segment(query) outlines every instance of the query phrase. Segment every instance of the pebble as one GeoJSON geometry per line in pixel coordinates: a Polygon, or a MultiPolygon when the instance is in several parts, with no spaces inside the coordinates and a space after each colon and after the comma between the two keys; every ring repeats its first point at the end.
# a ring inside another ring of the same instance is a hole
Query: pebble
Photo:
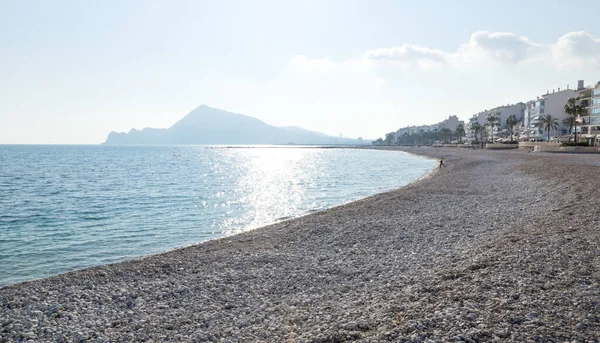
{"type": "Polygon", "coordinates": [[[537,336],[539,341],[596,342],[600,336],[598,316],[600,292],[597,261],[600,241],[599,205],[593,200],[600,185],[600,164],[594,155],[559,155],[460,149],[404,148],[410,152],[437,158],[443,153],[448,167],[401,189],[373,196],[353,203],[245,233],[128,262],[87,269],[40,280],[0,288],[0,342],[25,341],[134,341],[311,342],[527,342],[537,336]]]}

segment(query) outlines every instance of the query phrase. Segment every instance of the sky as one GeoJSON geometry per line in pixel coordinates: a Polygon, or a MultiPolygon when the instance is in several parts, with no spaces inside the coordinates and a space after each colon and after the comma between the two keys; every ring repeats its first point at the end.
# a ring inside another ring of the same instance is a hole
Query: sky
{"type": "Polygon", "coordinates": [[[337,136],[375,138],[408,125],[433,124],[455,114],[465,121],[474,113],[500,105],[530,100],[553,89],[575,87],[580,78],[588,85],[600,81],[600,29],[597,11],[586,10],[584,3],[551,0],[451,1],[256,0],[252,1],[137,1],[1,0],[0,5],[0,144],[97,144],[103,142],[110,131],[125,132],[146,127],[168,128],[196,107],[203,104],[228,111],[245,114],[277,126],[293,125],[337,136]]]}

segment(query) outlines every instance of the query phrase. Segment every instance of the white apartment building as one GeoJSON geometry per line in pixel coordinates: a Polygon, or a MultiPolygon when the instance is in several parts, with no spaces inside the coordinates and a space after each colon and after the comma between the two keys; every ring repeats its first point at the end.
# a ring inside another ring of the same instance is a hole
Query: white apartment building
{"type": "Polygon", "coordinates": [[[494,128],[494,132],[496,133],[500,131],[505,127],[507,118],[511,115],[515,115],[518,121],[522,121],[526,105],[520,101],[519,103],[496,107],[492,109],[480,112],[471,116],[467,125],[466,126],[466,140],[472,142],[476,141],[475,137],[475,133],[471,128],[472,124],[478,123],[481,127],[485,127],[488,115],[495,114],[499,117],[500,125],[494,128]]]}
{"type": "Polygon", "coordinates": [[[403,136],[405,134],[411,135],[414,134],[419,134],[423,132],[433,131],[437,126],[431,125],[422,125],[418,126],[408,126],[404,128],[402,128],[396,131],[396,136],[399,137],[403,136]]]}
{"type": "Polygon", "coordinates": [[[487,111],[483,111],[478,113],[471,116],[465,128],[466,134],[466,141],[473,142],[480,140],[475,138],[475,133],[471,128],[475,123],[479,124],[482,128],[485,124],[486,119],[487,115],[487,111]]]}
{"type": "Polygon", "coordinates": [[[581,127],[581,133],[585,135],[589,139],[596,139],[600,138],[600,80],[597,84],[583,88],[583,81],[580,81],[580,84],[578,88],[579,93],[580,105],[586,108],[587,114],[580,119],[582,120],[581,127]]]}
{"type": "Polygon", "coordinates": [[[450,115],[447,119],[439,123],[438,123],[431,126],[438,129],[438,130],[445,129],[450,129],[453,133],[457,129],[458,125],[463,125],[464,128],[465,124],[464,121],[460,121],[456,115],[450,115]]]}
{"type": "Polygon", "coordinates": [[[428,132],[433,132],[440,131],[443,129],[448,129],[452,131],[453,136],[458,126],[462,124],[466,131],[464,121],[460,121],[456,115],[451,115],[445,120],[436,124],[431,125],[409,126],[402,128],[398,129],[397,131],[386,134],[386,137],[390,137],[392,141],[397,142],[399,138],[401,138],[406,135],[417,135],[428,132]]]}
{"type": "Polygon", "coordinates": [[[520,102],[516,104],[511,104],[497,107],[487,112],[490,113],[494,113],[494,112],[498,115],[500,122],[500,126],[503,127],[505,126],[507,118],[511,115],[515,115],[517,121],[521,121],[524,115],[524,111],[526,107],[526,103],[520,102]]]}
{"type": "Polygon", "coordinates": [[[525,105],[524,113],[523,118],[523,124],[521,128],[520,135],[521,137],[526,139],[531,138],[535,138],[529,136],[533,134],[536,138],[538,133],[531,133],[529,128],[533,126],[532,121],[534,117],[536,100],[529,100],[525,105]]]}
{"type": "MultiPolygon", "coordinates": [[[[506,121],[510,115],[515,115],[517,122],[521,122],[523,120],[526,104],[522,102],[518,102],[520,103],[506,105],[497,107],[485,112],[486,113],[486,117],[491,114],[496,114],[499,120],[498,125],[494,127],[494,135],[502,131],[506,128],[506,121]]],[[[508,132],[507,135],[511,135],[508,132]]]]}
{"type": "Polygon", "coordinates": [[[552,93],[548,90],[546,94],[539,97],[534,101],[530,101],[526,112],[527,116],[524,120],[525,125],[523,138],[530,139],[543,140],[547,139],[547,132],[540,125],[540,118],[546,115],[550,115],[558,120],[559,124],[559,129],[555,132],[550,134],[556,136],[567,135],[569,129],[568,125],[563,124],[563,120],[569,116],[564,112],[564,107],[569,98],[577,98],[580,94],[575,90],[569,89],[561,90],[558,87],[558,91],[552,90],[552,93]]]}
{"type": "Polygon", "coordinates": [[[595,132],[598,134],[600,130],[600,80],[592,91],[591,103],[588,109],[590,116],[590,123],[593,128],[595,128],[595,132]]]}

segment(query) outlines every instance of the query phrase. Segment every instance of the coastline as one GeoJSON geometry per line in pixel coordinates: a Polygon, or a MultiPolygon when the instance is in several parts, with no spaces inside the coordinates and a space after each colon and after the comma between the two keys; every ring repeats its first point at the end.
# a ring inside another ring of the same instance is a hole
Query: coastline
{"type": "Polygon", "coordinates": [[[186,156],[182,159],[172,159],[172,152],[166,148],[141,146],[134,153],[127,147],[113,147],[109,153],[83,147],[68,153],[63,149],[34,147],[25,151],[11,149],[4,151],[10,160],[26,154],[39,155],[46,171],[37,171],[33,162],[22,163],[22,169],[35,171],[31,182],[24,182],[22,172],[7,170],[6,213],[0,213],[0,231],[5,231],[4,240],[0,239],[0,261],[0,288],[11,284],[45,278],[71,271],[126,261],[269,225],[351,202],[375,194],[392,190],[411,182],[430,170],[434,163],[426,159],[413,157],[400,152],[393,153],[340,149],[252,149],[261,151],[229,152],[193,146],[177,149],[186,156]],[[88,162],[72,168],[64,167],[77,161],[67,161],[74,155],[82,158],[95,160],[104,167],[87,169],[88,162]],[[81,182],[81,188],[67,192],[61,192],[62,186],[81,182]],[[51,194],[33,199],[25,194],[51,194]],[[63,222],[65,210],[69,212],[68,226],[63,222]],[[371,177],[375,172],[381,179],[371,177]],[[217,168],[212,161],[219,160],[217,168]],[[71,250],[80,250],[75,256],[71,250]],[[32,189],[24,193],[19,189],[32,189]],[[347,164],[350,168],[339,168],[347,164]],[[96,187],[100,183],[107,187],[96,187]],[[115,193],[119,189],[128,191],[115,193]]]}
{"type": "Polygon", "coordinates": [[[438,159],[443,153],[448,167],[391,192],[379,194],[313,214],[235,235],[132,261],[87,269],[0,288],[0,342],[20,339],[114,341],[128,340],[239,341],[416,341],[461,339],[479,341],[524,340],[538,335],[541,339],[593,341],[599,336],[599,244],[598,205],[589,201],[600,182],[591,178],[599,168],[593,156],[536,156],[516,151],[474,151],[404,147],[402,151],[438,159]]]}

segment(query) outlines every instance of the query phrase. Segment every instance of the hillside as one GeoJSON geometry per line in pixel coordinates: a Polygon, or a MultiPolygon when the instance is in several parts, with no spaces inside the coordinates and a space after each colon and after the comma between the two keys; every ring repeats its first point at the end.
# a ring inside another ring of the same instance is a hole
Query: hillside
{"type": "Polygon", "coordinates": [[[362,144],[356,139],[332,137],[321,133],[307,130],[297,127],[278,127],[270,125],[253,117],[221,110],[202,105],[191,112],[168,129],[146,128],[142,130],[133,129],[126,133],[111,132],[104,144],[121,145],[166,144],[322,144],[362,144]]]}

